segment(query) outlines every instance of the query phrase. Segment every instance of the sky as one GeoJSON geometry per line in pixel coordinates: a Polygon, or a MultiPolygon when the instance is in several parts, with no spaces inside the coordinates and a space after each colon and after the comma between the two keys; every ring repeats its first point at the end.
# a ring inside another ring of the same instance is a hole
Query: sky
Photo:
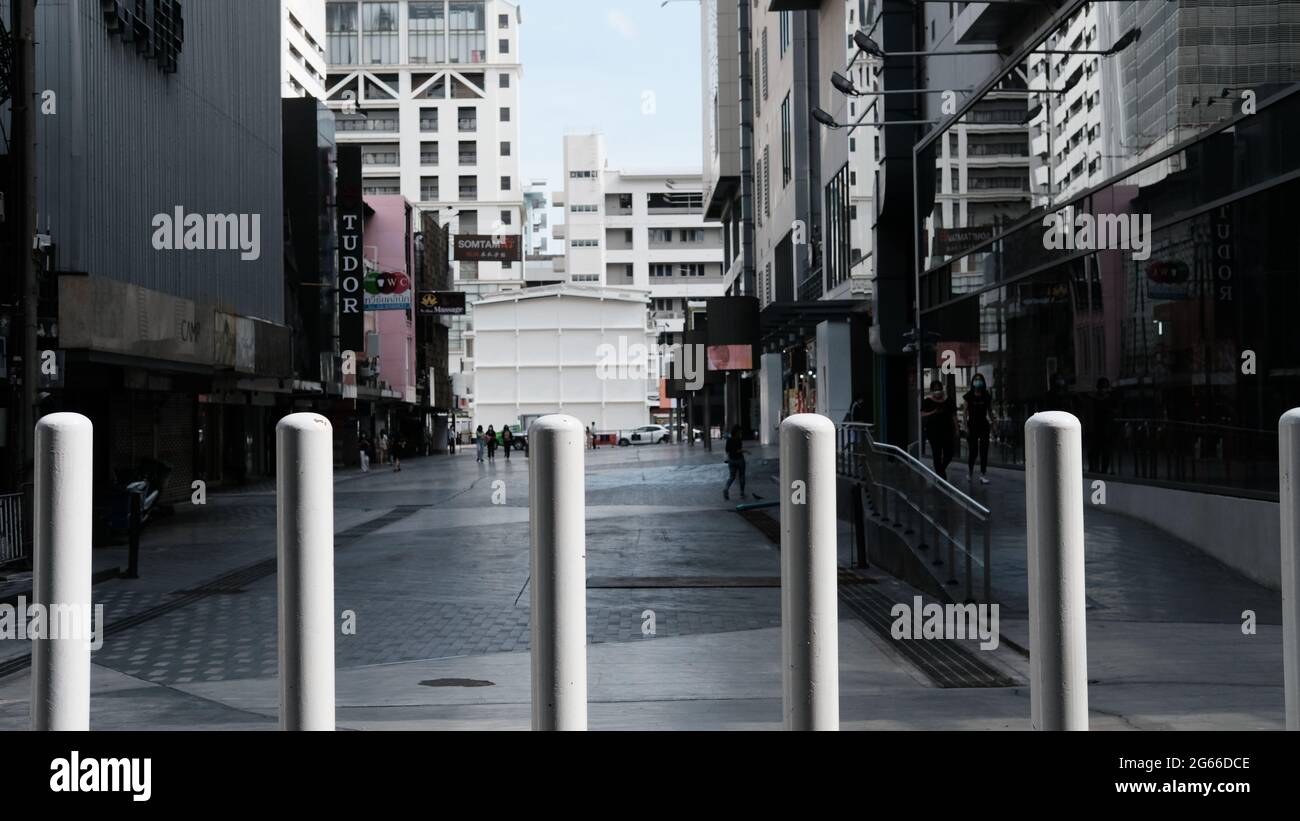
{"type": "Polygon", "coordinates": [[[609,167],[619,169],[673,168],[700,169],[702,161],[700,4],[698,0],[673,0],[661,8],[661,0],[521,0],[520,54],[523,67],[520,172],[525,183],[545,178],[548,191],[563,190],[563,136],[567,133],[604,133],[609,167]]]}

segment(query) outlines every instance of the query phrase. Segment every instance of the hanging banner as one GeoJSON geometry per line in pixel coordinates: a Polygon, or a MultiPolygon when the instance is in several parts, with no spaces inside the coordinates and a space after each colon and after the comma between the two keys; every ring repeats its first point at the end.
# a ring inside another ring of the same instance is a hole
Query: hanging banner
{"type": "Polygon", "coordinates": [[[361,147],[355,144],[340,144],[338,148],[338,173],[337,186],[339,289],[338,298],[339,320],[339,345],[341,351],[360,351],[364,344],[364,312],[366,308],[364,287],[363,241],[364,205],[362,196],[361,147]]]}

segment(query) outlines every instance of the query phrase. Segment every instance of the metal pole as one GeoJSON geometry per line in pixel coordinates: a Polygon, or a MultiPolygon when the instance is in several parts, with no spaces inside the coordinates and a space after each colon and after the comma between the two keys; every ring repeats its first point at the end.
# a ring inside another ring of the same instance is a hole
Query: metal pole
{"type": "Polygon", "coordinates": [[[35,426],[34,579],[34,606],[45,613],[45,636],[33,641],[31,723],[33,730],[89,731],[91,641],[92,515],[93,425],[86,417],[73,413],[57,413],[43,417],[35,426]],[[71,621],[66,625],[56,618],[58,614],[71,621]]]}
{"type": "Polygon", "coordinates": [[[1079,419],[1063,411],[1037,413],[1026,422],[1026,485],[1030,626],[1031,705],[1032,727],[1041,730],[1087,730],[1088,726],[1082,463],[1079,419]]]}
{"type": "Polygon", "coordinates": [[[1300,407],[1286,412],[1279,420],[1279,447],[1281,531],[1281,584],[1283,604],[1284,682],[1286,729],[1300,732],[1300,407]]]}
{"type": "Polygon", "coordinates": [[[582,423],[572,416],[555,414],[544,416],[533,423],[531,436],[530,485],[532,689],[532,730],[587,730],[587,712],[584,455],[582,423]]]}
{"type": "Polygon", "coordinates": [[[784,698],[783,719],[786,730],[839,730],[836,534],[836,483],[834,467],[834,424],[827,417],[816,414],[799,414],[786,418],[780,427],[782,626],[784,698]]]}
{"type": "Polygon", "coordinates": [[[313,413],[296,413],[283,418],[277,425],[278,610],[279,632],[280,722],[281,730],[335,730],[334,587],[333,561],[334,545],[332,428],[327,418],[313,413]]]}
{"type": "Polygon", "coordinates": [[[142,493],[133,490],[128,496],[129,508],[129,521],[128,568],[126,576],[131,579],[139,579],[138,563],[140,539],[142,524],[142,493]]]}

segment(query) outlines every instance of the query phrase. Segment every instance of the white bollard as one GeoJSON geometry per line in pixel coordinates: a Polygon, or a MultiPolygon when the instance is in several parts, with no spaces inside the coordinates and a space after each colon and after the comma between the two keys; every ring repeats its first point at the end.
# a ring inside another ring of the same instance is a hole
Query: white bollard
{"type": "Polygon", "coordinates": [[[529,475],[530,485],[532,725],[533,730],[587,730],[587,703],[585,567],[585,498],[584,427],[580,421],[568,415],[552,414],[534,421],[529,430],[529,475]]]}
{"type": "Polygon", "coordinates": [[[839,730],[836,494],[835,427],[829,418],[815,413],[790,416],[780,424],[781,611],[783,662],[783,723],[786,730],[839,730]]]}
{"type": "Polygon", "coordinates": [[[1031,726],[1039,730],[1085,730],[1089,729],[1087,679],[1082,454],[1080,420],[1066,412],[1044,412],[1033,415],[1026,423],[1026,487],[1030,626],[1031,726]]]}
{"type": "Polygon", "coordinates": [[[34,571],[34,604],[45,612],[45,637],[33,640],[31,724],[34,731],[89,731],[89,720],[92,610],[91,605],[92,551],[93,429],[90,419],[75,413],[54,413],[41,418],[35,428],[34,571]],[[72,613],[72,623],[58,624],[58,614],[67,620],[72,613]]]}
{"type": "Polygon", "coordinates": [[[1286,412],[1279,420],[1279,454],[1281,537],[1281,584],[1283,608],[1284,681],[1286,729],[1300,732],[1300,407],[1286,412]]]}
{"type": "Polygon", "coordinates": [[[327,419],[315,413],[295,413],[277,423],[278,613],[280,700],[280,726],[282,730],[335,730],[334,583],[334,553],[332,427],[327,419]]]}

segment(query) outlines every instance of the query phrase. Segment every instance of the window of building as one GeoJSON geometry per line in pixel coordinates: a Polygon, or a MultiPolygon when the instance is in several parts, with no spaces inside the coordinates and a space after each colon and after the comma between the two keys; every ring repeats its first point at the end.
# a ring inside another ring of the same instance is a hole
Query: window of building
{"type": "Polygon", "coordinates": [[[771,214],[771,177],[770,154],[770,146],[764,146],[764,172],[762,182],[764,189],[764,214],[765,218],[770,218],[771,214]]]}
{"type": "Polygon", "coordinates": [[[510,157],[512,148],[510,141],[502,141],[500,144],[500,157],[510,157]]]}
{"type": "Polygon", "coordinates": [[[508,226],[512,224],[512,212],[508,210],[502,210],[500,213],[500,221],[502,225],[508,226]]]}
{"type": "Polygon", "coordinates": [[[500,176],[500,187],[503,192],[511,190],[511,176],[500,176]]]}
{"type": "Polygon", "coordinates": [[[779,51],[782,58],[792,45],[792,12],[781,12],[779,16],[779,51]]]}
{"type": "Polygon", "coordinates": [[[477,143],[474,141],[459,141],[458,159],[459,165],[476,165],[478,161],[477,158],[477,143]]]}
{"type": "MultiPolygon", "coordinates": [[[[755,48],[754,52],[753,69],[753,82],[756,88],[759,83],[762,75],[762,61],[760,48],[755,48]]],[[[761,109],[761,96],[756,94],[753,99],[755,120],[759,117],[761,109]]]]}
{"type": "Polygon", "coordinates": [[[362,28],[363,62],[369,64],[395,64],[400,62],[400,44],[398,30],[398,2],[364,2],[362,6],[362,28]]]}
{"type": "Polygon", "coordinates": [[[768,99],[769,86],[768,79],[768,32],[765,28],[762,34],[762,96],[764,100],[768,99]]]}
{"type": "Polygon", "coordinates": [[[460,107],[458,110],[458,130],[461,132],[475,132],[477,129],[477,109],[474,107],[460,107]]]}
{"type": "Polygon", "coordinates": [[[596,177],[596,172],[592,171],[570,171],[570,178],[575,179],[590,179],[596,177]]]}
{"type": "Polygon", "coordinates": [[[575,248],[595,248],[600,246],[599,240],[595,239],[573,239],[571,242],[571,246],[575,248]]]}
{"type": "MultiPolygon", "coordinates": [[[[633,229],[624,229],[624,239],[626,244],[630,247],[632,247],[634,243],[634,234],[633,229]]],[[[631,273],[629,270],[629,277],[631,273]]]]}
{"type": "Polygon", "coordinates": [[[433,142],[422,142],[420,145],[420,161],[422,165],[435,165],[439,164],[439,143],[435,141],[433,142]]]}
{"type": "Polygon", "coordinates": [[[678,266],[678,275],[685,277],[700,277],[704,276],[704,265],[700,263],[683,263],[678,266]]]}
{"type": "Polygon", "coordinates": [[[782,187],[787,187],[792,177],[792,142],[791,138],[792,130],[791,98],[788,92],[782,103],[780,114],[781,142],[782,177],[782,187]]]}
{"type": "Polygon", "coordinates": [[[598,206],[586,204],[572,204],[569,209],[571,213],[594,213],[598,212],[598,206]]]}
{"type": "Polygon", "coordinates": [[[508,54],[510,50],[509,45],[510,41],[504,37],[498,40],[498,50],[500,54],[508,54]]]}
{"type": "Polygon", "coordinates": [[[446,35],[445,7],[443,2],[417,2],[413,0],[408,3],[408,59],[411,64],[445,63],[446,35]]]}
{"type": "Polygon", "coordinates": [[[392,177],[368,177],[363,179],[362,190],[364,195],[391,195],[400,193],[400,182],[398,178],[392,177]]]}
{"type": "Polygon", "coordinates": [[[654,228],[649,229],[649,239],[651,243],[659,243],[664,244],[673,242],[673,233],[672,229],[654,228]]]}
{"type": "Polygon", "coordinates": [[[511,118],[511,109],[508,107],[501,107],[499,113],[500,122],[510,122],[511,118]]]}
{"type": "Polygon", "coordinates": [[[398,143],[381,143],[379,144],[368,144],[362,146],[362,159],[363,165],[400,165],[400,152],[398,143]]]}
{"type": "Polygon", "coordinates": [[[498,25],[499,29],[509,29],[509,14],[498,14],[498,25]]]}
{"type": "Polygon", "coordinates": [[[499,88],[506,89],[510,88],[510,74],[502,71],[499,75],[499,88]]]}
{"type": "Polygon", "coordinates": [[[649,267],[649,275],[652,277],[672,277],[674,274],[674,267],[672,264],[652,263],[649,267]]]}
{"type": "Polygon", "coordinates": [[[457,229],[460,233],[471,234],[478,233],[478,210],[466,210],[459,213],[457,217],[457,229]]]}
{"type": "Polygon", "coordinates": [[[702,229],[682,229],[680,232],[680,240],[684,243],[701,243],[704,239],[704,233],[702,229]]]}
{"type": "Polygon", "coordinates": [[[332,2],[327,4],[327,27],[326,31],[328,62],[332,64],[345,65],[354,65],[359,63],[358,40],[358,8],[356,2],[332,2]]]}
{"type": "Polygon", "coordinates": [[[438,130],[438,109],[434,108],[423,108],[419,110],[419,123],[420,131],[426,133],[436,133],[438,130]]]}
{"type": "Polygon", "coordinates": [[[435,201],[439,199],[439,178],[436,176],[421,176],[421,192],[420,196],[422,201],[435,201]]]}
{"type": "Polygon", "coordinates": [[[449,4],[449,63],[481,63],[486,61],[486,27],[484,5],[480,0],[476,2],[466,0],[449,4]]]}
{"type": "MultiPolygon", "coordinates": [[[[472,175],[459,177],[458,193],[461,200],[470,200],[477,199],[478,195],[478,178],[472,175]]],[[[464,230],[463,225],[462,221],[462,230],[464,230]]]]}

